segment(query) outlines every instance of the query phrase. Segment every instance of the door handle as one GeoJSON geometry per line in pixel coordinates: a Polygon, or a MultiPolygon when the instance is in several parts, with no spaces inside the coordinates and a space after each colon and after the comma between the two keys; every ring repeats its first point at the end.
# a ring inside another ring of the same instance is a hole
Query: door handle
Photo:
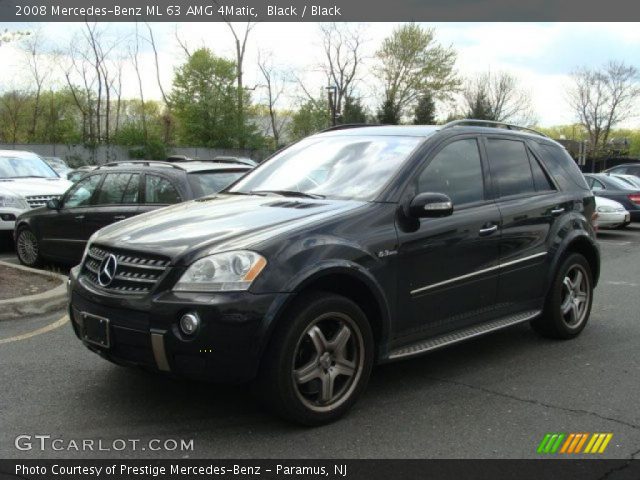
{"type": "Polygon", "coordinates": [[[493,226],[481,228],[478,233],[479,233],[480,236],[484,236],[489,235],[497,231],[498,227],[498,225],[496,225],[494,224],[493,226]]]}
{"type": "Polygon", "coordinates": [[[75,218],[77,220],[83,220],[85,217],[85,215],[76,215],[75,218]]]}
{"type": "Polygon", "coordinates": [[[551,209],[551,214],[554,215],[558,215],[564,213],[565,211],[564,207],[560,207],[562,208],[556,208],[552,210],[551,209]]]}
{"type": "Polygon", "coordinates": [[[124,215],[117,215],[112,218],[117,221],[122,220],[126,218],[128,218],[124,215]]]}

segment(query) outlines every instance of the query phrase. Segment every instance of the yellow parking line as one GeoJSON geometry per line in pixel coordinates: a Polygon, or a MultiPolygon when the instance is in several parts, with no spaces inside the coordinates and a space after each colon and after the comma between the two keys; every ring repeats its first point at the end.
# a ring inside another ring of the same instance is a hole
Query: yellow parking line
{"type": "Polygon", "coordinates": [[[60,327],[69,321],[69,317],[66,315],[54,322],[45,326],[30,332],[15,336],[6,338],[0,339],[0,345],[17,341],[23,340],[51,331],[60,327]]]}

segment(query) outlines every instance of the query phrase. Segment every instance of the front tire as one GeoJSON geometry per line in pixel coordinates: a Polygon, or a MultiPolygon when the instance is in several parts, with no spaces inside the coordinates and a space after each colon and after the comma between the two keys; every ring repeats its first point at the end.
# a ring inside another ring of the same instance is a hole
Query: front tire
{"type": "Polygon", "coordinates": [[[42,258],[40,252],[40,246],[37,238],[33,232],[27,227],[20,227],[17,234],[15,244],[16,253],[19,260],[23,265],[30,267],[36,267],[42,265],[42,258]]]}
{"type": "Polygon", "coordinates": [[[339,418],[347,412],[366,388],[373,364],[374,341],[370,325],[363,311],[351,300],[335,294],[319,292],[299,297],[274,333],[264,357],[258,382],[259,390],[270,407],[282,417],[304,425],[315,426],[329,423],[339,418]]]}
{"type": "Polygon", "coordinates": [[[593,279],[590,265],[583,255],[571,252],[561,264],[546,299],[542,315],[531,322],[532,328],[545,337],[561,339],[569,339],[578,336],[586,325],[590,314],[593,297],[593,279]]]}

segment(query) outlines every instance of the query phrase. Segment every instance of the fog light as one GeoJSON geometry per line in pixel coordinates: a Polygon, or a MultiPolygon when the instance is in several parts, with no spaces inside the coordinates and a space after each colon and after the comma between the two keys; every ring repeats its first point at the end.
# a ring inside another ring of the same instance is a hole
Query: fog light
{"type": "Polygon", "coordinates": [[[195,313],[187,313],[181,317],[179,324],[181,332],[187,335],[191,335],[195,333],[199,327],[200,321],[198,317],[195,313]]]}

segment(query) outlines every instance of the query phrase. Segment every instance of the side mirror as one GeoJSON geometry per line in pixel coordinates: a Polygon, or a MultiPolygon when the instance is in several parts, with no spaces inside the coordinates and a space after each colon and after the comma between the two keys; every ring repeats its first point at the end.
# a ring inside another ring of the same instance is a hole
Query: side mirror
{"type": "Polygon", "coordinates": [[[408,212],[410,216],[415,218],[432,217],[443,217],[451,215],[453,212],[453,202],[447,195],[440,193],[432,193],[421,193],[415,196],[410,202],[408,212]]]}
{"type": "Polygon", "coordinates": [[[58,198],[54,198],[47,201],[46,205],[48,209],[57,210],[61,209],[61,202],[58,198]]]}

